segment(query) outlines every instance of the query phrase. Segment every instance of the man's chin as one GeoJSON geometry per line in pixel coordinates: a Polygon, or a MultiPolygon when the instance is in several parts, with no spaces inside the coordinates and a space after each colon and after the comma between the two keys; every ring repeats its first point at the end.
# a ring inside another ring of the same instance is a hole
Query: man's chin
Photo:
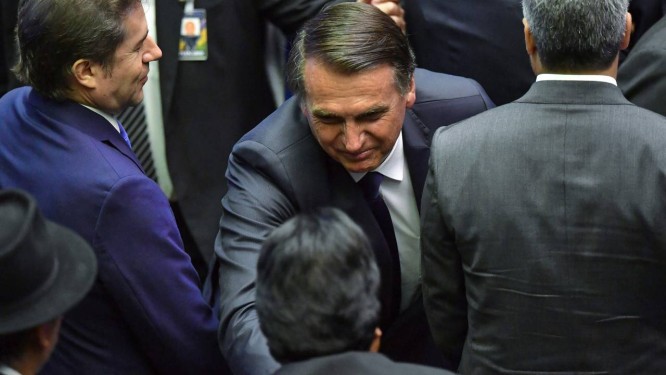
{"type": "Polygon", "coordinates": [[[369,172],[377,168],[379,166],[369,162],[365,161],[367,162],[353,163],[343,163],[343,167],[349,172],[356,173],[360,173],[369,172]]]}

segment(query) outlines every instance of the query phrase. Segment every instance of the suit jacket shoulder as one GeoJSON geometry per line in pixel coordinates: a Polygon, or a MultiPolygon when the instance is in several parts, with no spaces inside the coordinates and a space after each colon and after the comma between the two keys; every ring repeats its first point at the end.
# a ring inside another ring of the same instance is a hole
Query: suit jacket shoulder
{"type": "Polygon", "coordinates": [[[637,105],[666,116],[666,103],[663,99],[666,95],[666,17],[664,17],[645,34],[633,48],[618,70],[617,82],[627,99],[637,105]]]}
{"type": "Polygon", "coordinates": [[[327,375],[350,374],[385,375],[402,375],[406,374],[415,375],[453,375],[448,371],[431,367],[395,362],[381,354],[368,352],[346,352],[346,353],[317,357],[309,360],[287,364],[281,367],[276,373],[276,375],[307,375],[312,374],[327,375]]]}

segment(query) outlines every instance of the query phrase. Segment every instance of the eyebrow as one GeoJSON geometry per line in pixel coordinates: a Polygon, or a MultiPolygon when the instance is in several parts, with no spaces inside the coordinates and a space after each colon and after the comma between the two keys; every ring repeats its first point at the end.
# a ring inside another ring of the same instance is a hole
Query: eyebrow
{"type": "MultiPolygon", "coordinates": [[[[362,120],[374,117],[385,113],[389,111],[389,107],[384,105],[377,105],[360,114],[355,117],[356,120],[362,120]]],[[[323,109],[315,109],[312,111],[312,115],[320,119],[342,119],[343,117],[337,114],[328,111],[323,109]]]]}
{"type": "Polygon", "coordinates": [[[148,36],[149,34],[147,29],[144,36],[144,37],[134,45],[134,48],[137,49],[144,43],[148,36]]]}

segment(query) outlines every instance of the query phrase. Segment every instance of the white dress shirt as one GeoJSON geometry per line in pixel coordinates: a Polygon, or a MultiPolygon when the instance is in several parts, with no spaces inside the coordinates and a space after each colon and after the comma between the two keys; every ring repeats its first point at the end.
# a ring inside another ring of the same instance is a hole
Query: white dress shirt
{"type": "Polygon", "coordinates": [[[562,74],[539,74],[536,79],[537,82],[542,81],[554,80],[565,81],[592,81],[609,83],[618,86],[615,78],[609,76],[603,75],[584,75],[562,74]]]}

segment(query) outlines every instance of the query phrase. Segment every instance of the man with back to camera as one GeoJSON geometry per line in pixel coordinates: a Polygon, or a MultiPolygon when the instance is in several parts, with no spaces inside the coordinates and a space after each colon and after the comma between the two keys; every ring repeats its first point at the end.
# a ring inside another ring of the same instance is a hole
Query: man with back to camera
{"type": "Polygon", "coordinates": [[[276,373],[280,375],[317,374],[424,374],[452,374],[445,370],[417,365],[393,362],[379,352],[381,331],[378,327],[380,304],[378,298],[380,276],[371,246],[362,230],[341,210],[334,208],[319,208],[313,212],[298,214],[273,231],[263,244],[257,266],[256,307],[262,332],[265,334],[271,354],[283,365],[276,373]]]}
{"type": "Polygon", "coordinates": [[[99,262],[99,273],[91,292],[81,303],[67,313],[62,325],[60,343],[43,370],[44,374],[101,373],[220,373],[224,371],[224,362],[216,344],[217,318],[199,291],[199,280],[186,254],[167,200],[157,185],[144,174],[121,125],[112,117],[126,107],[138,104],[143,98],[142,88],[147,76],[149,62],[160,58],[161,51],[148,34],[144,12],[140,0],[23,0],[19,9],[17,35],[20,57],[15,72],[30,87],[13,90],[0,99],[0,188],[19,187],[33,194],[47,217],[75,231],[93,246],[99,262]]]}
{"type": "Polygon", "coordinates": [[[23,191],[15,190],[0,191],[0,375],[35,375],[48,358],[57,342],[63,314],[83,298],[94,282],[97,268],[95,256],[89,244],[69,229],[45,219],[40,212],[34,199],[23,191]]]}
{"type": "Polygon", "coordinates": [[[436,343],[450,360],[461,360],[460,373],[664,373],[666,369],[666,303],[662,292],[666,284],[666,234],[663,229],[666,224],[666,119],[627,102],[615,83],[619,51],[628,45],[631,21],[626,0],[523,0],[525,44],[537,79],[525,96],[511,103],[435,133],[430,170],[422,201],[423,290],[426,312],[436,343]]]}
{"type": "Polygon", "coordinates": [[[223,209],[216,249],[219,264],[210,277],[218,289],[213,295],[220,298],[221,322],[218,341],[234,372],[253,374],[273,371],[279,366],[270,355],[264,338],[259,329],[254,308],[254,283],[260,246],[270,231],[297,213],[322,206],[334,206],[343,210],[368,233],[381,271],[382,328],[384,335],[382,351],[394,360],[444,366],[431,341],[420,298],[419,277],[420,270],[418,209],[429,153],[429,138],[436,127],[458,121],[490,108],[492,104],[478,84],[469,79],[414,69],[415,63],[405,35],[388,16],[371,6],[357,3],[344,3],[327,8],[304,27],[295,40],[289,63],[292,87],[297,94],[237,143],[231,155],[226,175],[230,189],[222,201],[223,209]],[[385,215],[376,210],[380,195],[385,215]],[[369,178],[357,185],[356,181],[372,171],[369,178]],[[372,192],[367,182],[378,183],[372,192]]]}

